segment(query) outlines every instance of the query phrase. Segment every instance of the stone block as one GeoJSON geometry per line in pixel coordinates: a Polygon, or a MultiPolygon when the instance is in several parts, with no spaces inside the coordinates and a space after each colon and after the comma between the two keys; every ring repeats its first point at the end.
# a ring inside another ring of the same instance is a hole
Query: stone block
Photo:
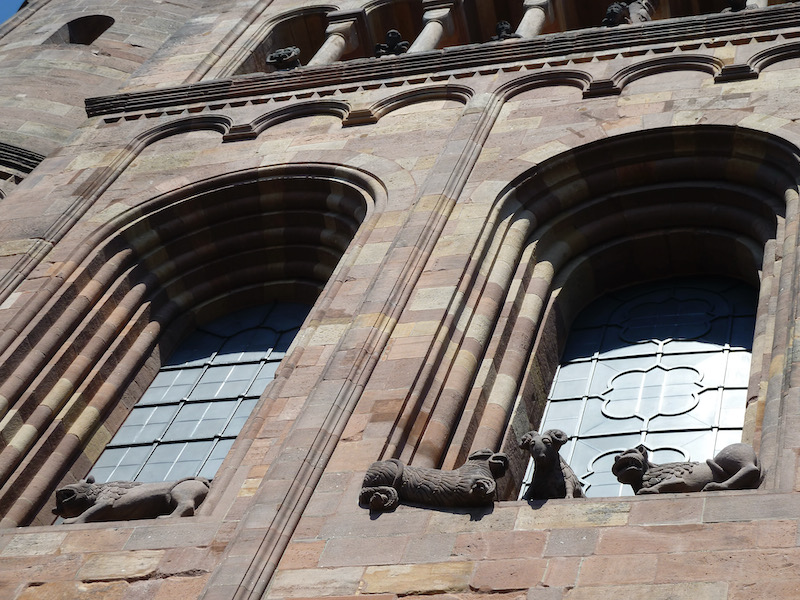
{"type": "Polygon", "coordinates": [[[761,519],[787,519],[796,518],[800,511],[800,496],[792,493],[782,494],[769,494],[749,492],[732,493],[710,495],[705,500],[705,506],[703,517],[703,522],[736,521],[749,521],[761,519]]]}
{"type": "MultiPolygon", "coordinates": [[[[638,555],[591,556],[584,559],[580,568],[578,580],[578,586],[593,586],[602,585],[612,582],[620,584],[632,584],[645,582],[650,583],[656,578],[657,557],[653,555],[638,555]]],[[[611,594],[608,598],[615,598],[611,594]]]]}
{"type": "Polygon", "coordinates": [[[364,571],[363,567],[344,567],[343,568],[321,569],[286,570],[278,571],[273,580],[267,595],[268,598],[292,597],[318,597],[321,589],[332,595],[354,595],[358,589],[364,571]]]}
{"type": "Polygon", "coordinates": [[[96,529],[76,531],[70,531],[60,547],[62,553],[82,552],[80,553],[111,551],[118,551],[123,549],[124,545],[130,536],[133,530],[125,528],[110,528],[108,529],[96,529]]]}
{"type": "Polygon", "coordinates": [[[551,500],[546,503],[532,510],[524,509],[520,511],[514,528],[518,530],[535,530],[563,528],[601,527],[618,526],[627,524],[631,502],[592,502],[551,500]]]}
{"type": "Polygon", "coordinates": [[[564,596],[564,589],[559,587],[534,587],[529,590],[527,596],[526,600],[562,600],[564,596]]]}
{"type": "Polygon", "coordinates": [[[497,592],[513,590],[522,590],[541,584],[546,569],[547,561],[543,559],[508,559],[506,560],[496,560],[484,561],[477,564],[474,574],[470,582],[471,589],[483,592],[497,592]]]}
{"type": "Polygon", "coordinates": [[[570,588],[576,585],[581,564],[583,559],[580,557],[553,557],[548,559],[548,564],[544,579],[544,584],[549,586],[570,588]]]}
{"type": "MultiPolygon", "coordinates": [[[[716,523],[703,525],[698,524],[633,527],[606,530],[601,533],[597,548],[597,554],[629,554],[634,550],[641,553],[664,553],[747,548],[756,547],[760,529],[756,523],[716,523]]],[[[776,537],[780,538],[781,528],[772,528],[776,537]]]]}
{"type": "MultiPolygon", "coordinates": [[[[687,552],[675,554],[664,554],[657,557],[656,583],[671,583],[691,581],[713,581],[724,580],[728,582],[742,582],[746,583],[768,581],[775,581],[794,576],[800,569],[800,549],[795,548],[777,550],[767,550],[749,549],[733,551],[723,551],[687,552]]],[[[639,555],[640,559],[646,555],[639,555]]]]}
{"type": "Polygon", "coordinates": [[[207,575],[193,577],[172,577],[162,581],[157,593],[152,600],[169,600],[199,598],[204,587],[208,579],[207,575]]]}
{"type": "Polygon", "coordinates": [[[788,577],[777,580],[769,581],[733,583],[728,584],[728,593],[727,600],[751,600],[755,598],[796,598],[800,597],[800,578],[794,577],[788,577]]]}
{"type": "Polygon", "coordinates": [[[90,554],[76,576],[83,581],[98,581],[127,580],[146,577],[156,572],[159,563],[164,555],[164,551],[158,550],[139,550],[141,551],[97,553],[90,554]]]}
{"type": "MultiPolygon", "coordinates": [[[[357,536],[414,535],[424,533],[432,517],[441,515],[429,510],[401,505],[394,512],[384,513],[373,519],[368,510],[362,509],[354,513],[342,515],[335,515],[327,519],[322,527],[319,537],[325,538],[357,536]]],[[[447,513],[443,514],[448,517],[454,516],[447,513]]]]}
{"type": "Polygon", "coordinates": [[[130,584],[124,581],[93,583],[70,581],[60,581],[27,587],[16,600],[73,600],[79,598],[83,600],[121,600],[126,594],[130,584]]]}
{"type": "Polygon", "coordinates": [[[68,531],[53,533],[39,533],[21,534],[15,535],[11,541],[5,547],[0,555],[8,557],[15,556],[38,556],[52,554],[56,553],[65,539],[68,531]]]}
{"type": "Polygon", "coordinates": [[[477,509],[460,513],[436,512],[431,513],[430,522],[427,529],[428,533],[455,533],[500,530],[525,529],[518,527],[514,528],[514,523],[518,520],[517,516],[519,508],[515,506],[509,507],[503,507],[496,504],[489,509],[477,509]]]}
{"type": "Polygon", "coordinates": [[[414,536],[412,543],[407,544],[402,559],[398,562],[405,563],[413,563],[442,562],[450,559],[454,556],[459,556],[455,553],[454,546],[457,540],[454,534],[433,534],[431,535],[414,536]]]}
{"type": "MultiPolygon", "coordinates": [[[[326,541],[302,541],[289,543],[281,558],[279,569],[303,569],[312,568],[320,566],[320,557],[326,545],[326,541]]],[[[258,548],[256,544],[254,551],[258,548]]]]}
{"type": "Polygon", "coordinates": [[[368,567],[364,572],[361,591],[368,594],[381,593],[394,593],[399,595],[418,594],[430,594],[463,591],[468,589],[473,570],[473,562],[450,562],[448,563],[432,563],[413,565],[399,565],[376,567],[368,567]]]}
{"type": "Polygon", "coordinates": [[[705,499],[701,497],[692,498],[688,497],[673,498],[669,497],[663,498],[651,497],[631,504],[629,523],[639,525],[676,524],[683,523],[698,523],[702,521],[702,517],[705,499]]]}
{"type": "Polygon", "coordinates": [[[482,531],[480,532],[460,534],[457,539],[453,553],[456,557],[474,560],[488,559],[493,560],[510,558],[541,557],[547,540],[547,533],[539,531],[482,531]]]}
{"type": "Polygon", "coordinates": [[[162,525],[138,527],[134,530],[125,546],[125,550],[157,549],[196,546],[207,546],[212,542],[218,527],[216,523],[209,524],[192,522],[188,523],[174,522],[166,526],[162,525]]]}
{"type": "Polygon", "coordinates": [[[727,584],[721,583],[680,583],[669,585],[622,585],[587,587],[581,587],[570,590],[563,596],[564,600],[596,600],[600,599],[627,600],[641,600],[645,597],[649,600],[727,600],[727,584]]]}
{"type": "Polygon", "coordinates": [[[599,533],[597,528],[584,528],[582,529],[560,529],[551,531],[544,552],[544,556],[586,556],[594,553],[599,533]]]}
{"type": "Polygon", "coordinates": [[[382,537],[372,537],[366,538],[345,538],[329,540],[319,560],[319,567],[334,567],[364,565],[380,565],[395,564],[399,562],[410,539],[404,536],[382,537]]]}

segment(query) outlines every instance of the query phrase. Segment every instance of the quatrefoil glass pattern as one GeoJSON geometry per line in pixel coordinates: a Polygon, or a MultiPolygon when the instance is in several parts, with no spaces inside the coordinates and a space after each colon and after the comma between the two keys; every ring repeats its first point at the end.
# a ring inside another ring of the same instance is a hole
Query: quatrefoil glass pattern
{"type": "Polygon", "coordinates": [[[745,409],[757,292],[740,282],[719,278],[689,278],[633,287],[605,296],[587,307],[573,324],[561,362],[554,380],[540,430],[556,428],[565,431],[571,438],[560,452],[583,482],[589,497],[631,495],[630,487],[620,485],[610,471],[616,453],[642,443],[652,450],[654,463],[682,460],[705,460],[730,443],[740,441],[745,409]]]}

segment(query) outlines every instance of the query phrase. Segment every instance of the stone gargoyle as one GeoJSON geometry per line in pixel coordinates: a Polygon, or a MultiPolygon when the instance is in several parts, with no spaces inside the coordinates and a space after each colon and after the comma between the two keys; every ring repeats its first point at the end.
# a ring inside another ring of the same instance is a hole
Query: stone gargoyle
{"type": "Polygon", "coordinates": [[[530,431],[523,436],[520,443],[520,448],[528,451],[533,459],[535,467],[533,479],[523,499],[530,500],[564,498],[578,498],[584,496],[581,482],[559,453],[560,448],[568,441],[568,436],[562,430],[552,429],[540,434],[536,431],[530,431]]]}
{"type": "Polygon", "coordinates": [[[199,477],[192,477],[171,482],[147,483],[119,481],[97,484],[92,476],[84,480],[64,486],[56,491],[56,506],[52,513],[65,518],[64,524],[154,518],[164,516],[191,516],[206,497],[209,489],[209,481],[199,477]]]}
{"type": "Polygon", "coordinates": [[[369,468],[364,478],[358,504],[374,511],[388,511],[397,507],[401,501],[435,507],[462,508],[491,505],[495,498],[496,486],[495,480],[505,474],[508,464],[508,456],[486,449],[473,452],[464,464],[452,471],[420,467],[408,466],[396,459],[375,462],[369,468]]]}
{"type": "Polygon", "coordinates": [[[761,481],[761,472],[755,452],[751,446],[741,443],[736,443],[725,447],[712,459],[701,462],[676,462],[657,465],[649,462],[647,449],[642,445],[625,451],[616,457],[611,471],[621,483],[630,485],[636,494],[646,494],[744,489],[756,489],[761,481]]]}
{"type": "Polygon", "coordinates": [[[650,11],[648,11],[648,3],[643,0],[634,0],[630,2],[623,1],[614,2],[609,6],[603,19],[601,25],[605,27],[612,27],[624,24],[630,24],[651,21],[650,11]]]}

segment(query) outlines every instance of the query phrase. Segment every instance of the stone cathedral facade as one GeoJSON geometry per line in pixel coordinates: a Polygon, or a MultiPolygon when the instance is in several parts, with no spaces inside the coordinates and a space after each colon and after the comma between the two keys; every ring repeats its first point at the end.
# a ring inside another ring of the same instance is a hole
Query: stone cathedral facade
{"type": "Polygon", "coordinates": [[[794,599],[800,595],[800,164],[800,5],[794,3],[650,0],[609,5],[608,0],[346,0],[337,4],[304,0],[29,0],[0,30],[0,596],[13,600],[69,598],[235,600],[317,598],[478,600],[695,599],[705,600],[794,599]],[[439,508],[411,502],[383,512],[358,504],[365,473],[375,461],[415,468],[454,470],[482,449],[506,455],[488,505],[439,508]],[[739,441],[755,448],[761,472],[756,489],[634,495],[610,471],[618,453],[641,444],[656,462],[704,461],[739,441]],[[194,515],[136,519],[121,511],[97,522],[67,523],[53,513],[63,488],[91,478],[96,482],[207,480],[194,515]],[[586,498],[524,499],[533,468],[520,444],[527,431],[564,430],[561,455],[581,481],[586,498]]]}

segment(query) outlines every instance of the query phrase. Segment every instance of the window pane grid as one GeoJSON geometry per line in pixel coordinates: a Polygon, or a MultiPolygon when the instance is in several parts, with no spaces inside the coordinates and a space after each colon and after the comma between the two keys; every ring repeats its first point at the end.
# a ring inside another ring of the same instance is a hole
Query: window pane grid
{"type": "Polygon", "coordinates": [[[288,303],[276,303],[237,312],[222,318],[195,332],[180,346],[162,369],[96,463],[92,473],[99,482],[114,480],[159,481],[199,475],[211,478],[219,467],[264,390],[274,378],[279,365],[308,311],[308,306],[288,303]]]}
{"type": "MultiPolygon", "coordinates": [[[[576,320],[553,382],[540,429],[560,428],[571,437],[560,453],[586,485],[588,496],[631,495],[630,487],[620,485],[611,473],[611,463],[618,452],[642,443],[652,450],[654,462],[701,460],[712,456],[724,446],[740,440],[746,401],[755,306],[754,292],[743,284],[717,279],[693,279],[637,287],[606,297],[586,309],[576,320]]],[[[523,495],[532,475],[532,463],[522,488],[523,495]]]]}

